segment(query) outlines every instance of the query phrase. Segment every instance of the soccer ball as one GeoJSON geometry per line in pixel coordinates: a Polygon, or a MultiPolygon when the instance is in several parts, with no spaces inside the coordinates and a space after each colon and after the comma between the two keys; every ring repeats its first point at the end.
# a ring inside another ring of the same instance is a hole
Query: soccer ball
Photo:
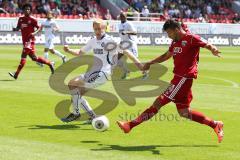
{"type": "Polygon", "coordinates": [[[102,132],[108,129],[110,125],[109,122],[108,118],[106,116],[102,115],[100,116],[99,116],[93,119],[92,121],[92,125],[94,129],[100,132],[102,132]]]}

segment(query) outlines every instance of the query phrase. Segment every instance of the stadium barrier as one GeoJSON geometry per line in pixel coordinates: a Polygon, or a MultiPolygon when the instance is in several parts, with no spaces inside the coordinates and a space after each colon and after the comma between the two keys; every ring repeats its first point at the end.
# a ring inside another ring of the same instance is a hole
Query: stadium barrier
{"type": "MultiPolygon", "coordinates": [[[[198,34],[225,34],[240,35],[240,24],[232,24],[212,23],[187,23],[191,31],[192,32],[198,34]]],[[[55,19],[58,24],[62,32],[93,32],[92,27],[92,20],[88,20],[68,19],[55,19]]],[[[140,21],[132,21],[132,22],[135,27],[137,31],[137,33],[163,33],[162,29],[163,25],[163,22],[140,21]]],[[[0,18],[0,31],[11,31],[13,27],[15,27],[17,22],[17,18],[0,18]]],[[[109,23],[109,28],[111,33],[117,33],[118,31],[118,26],[120,22],[121,21],[108,21],[109,23]]],[[[39,23],[40,23],[45,19],[39,19],[39,23]]]]}
{"type": "MultiPolygon", "coordinates": [[[[81,45],[86,44],[88,40],[92,38],[93,34],[92,32],[85,32],[81,33],[71,32],[57,32],[59,33],[56,33],[55,41],[54,39],[56,45],[62,45],[66,44],[73,45],[81,45]]],[[[210,34],[202,34],[200,35],[204,38],[209,42],[216,45],[227,46],[240,46],[240,35],[236,35],[224,34],[220,35],[210,34]]],[[[168,38],[166,34],[148,33],[139,33],[137,36],[137,41],[139,45],[168,45],[171,43],[171,39],[168,38]]],[[[22,44],[21,33],[19,32],[2,31],[1,33],[0,31],[0,44],[3,45],[10,44],[8,45],[15,44],[22,44]]],[[[36,44],[44,44],[45,40],[45,38],[44,34],[40,34],[36,36],[36,44]]],[[[107,33],[110,35],[117,41],[121,41],[120,40],[118,33],[107,33]]]]}

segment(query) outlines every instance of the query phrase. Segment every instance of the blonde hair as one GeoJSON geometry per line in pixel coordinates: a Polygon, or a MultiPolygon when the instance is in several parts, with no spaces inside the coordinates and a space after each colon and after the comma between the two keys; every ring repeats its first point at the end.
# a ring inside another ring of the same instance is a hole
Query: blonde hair
{"type": "Polygon", "coordinates": [[[106,27],[106,23],[101,19],[95,19],[93,22],[93,26],[96,25],[100,25],[102,27],[106,27]]]}

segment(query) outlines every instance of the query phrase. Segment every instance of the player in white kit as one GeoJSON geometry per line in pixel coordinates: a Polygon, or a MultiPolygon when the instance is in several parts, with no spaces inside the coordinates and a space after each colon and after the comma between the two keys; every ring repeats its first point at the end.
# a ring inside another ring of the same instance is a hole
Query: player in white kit
{"type": "MultiPolygon", "coordinates": [[[[119,25],[119,35],[121,39],[121,43],[126,44],[126,45],[131,44],[128,50],[134,56],[135,56],[137,59],[138,55],[137,38],[137,36],[136,38],[137,32],[135,28],[131,22],[127,21],[127,18],[125,13],[123,12],[121,12],[119,17],[121,22],[119,25]]],[[[124,59],[120,59],[118,65],[119,67],[123,69],[124,75],[123,73],[122,79],[125,79],[130,72],[127,67],[123,60],[124,59]]],[[[148,75],[146,71],[144,71],[143,74],[143,79],[146,79],[148,75]]]]}
{"type": "MultiPolygon", "coordinates": [[[[67,62],[65,61],[67,60],[65,55],[64,55],[60,52],[54,49],[54,44],[55,32],[59,31],[59,27],[56,22],[52,19],[53,15],[51,11],[50,11],[46,13],[47,18],[45,21],[43,21],[41,25],[41,29],[39,30],[44,30],[45,36],[45,41],[44,56],[47,60],[48,58],[48,51],[52,52],[51,53],[56,55],[62,59],[63,63],[67,62]]],[[[38,63],[41,67],[42,65],[38,63]]]]}
{"type": "Polygon", "coordinates": [[[133,56],[129,52],[116,48],[110,51],[106,50],[106,44],[112,43],[117,44],[112,37],[105,34],[105,30],[106,26],[102,20],[95,20],[93,23],[93,28],[96,36],[88,41],[86,45],[79,50],[74,49],[70,49],[67,45],[64,46],[64,50],[69,53],[76,56],[80,56],[87,52],[93,50],[94,54],[94,63],[91,69],[86,73],[78,76],[69,81],[68,85],[72,98],[73,113],[72,111],[67,117],[60,119],[64,122],[70,122],[75,120],[80,117],[79,107],[86,111],[92,120],[96,115],[85,98],[83,96],[89,89],[97,87],[107,82],[112,74],[112,70],[115,64],[117,64],[118,58],[118,53],[127,54],[128,57],[135,62],[139,69],[142,69],[143,65],[133,56]]]}

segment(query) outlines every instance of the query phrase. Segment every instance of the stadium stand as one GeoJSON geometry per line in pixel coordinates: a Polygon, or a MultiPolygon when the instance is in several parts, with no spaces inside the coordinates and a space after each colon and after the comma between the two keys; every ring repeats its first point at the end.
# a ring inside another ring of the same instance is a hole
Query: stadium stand
{"type": "Polygon", "coordinates": [[[182,21],[191,22],[198,22],[221,23],[239,23],[239,19],[240,19],[239,15],[232,10],[232,4],[233,0],[183,0],[185,1],[179,0],[125,0],[128,4],[138,11],[141,17],[146,17],[145,12],[146,14],[146,8],[150,11],[149,16],[150,17],[158,17],[150,19],[156,21],[162,21],[166,19],[164,18],[181,18],[184,20],[182,21]]]}
{"type": "Polygon", "coordinates": [[[100,18],[104,18],[106,13],[107,13],[107,10],[103,8],[94,0],[87,0],[89,1],[83,0],[4,0],[0,1],[0,17],[15,17],[21,15],[22,12],[21,8],[25,3],[29,3],[32,5],[33,9],[33,16],[40,18],[45,17],[45,13],[50,10],[51,10],[55,13],[56,17],[56,18],[77,19],[85,19],[100,18]]]}
{"type": "MultiPolygon", "coordinates": [[[[129,12],[130,21],[131,20],[163,21],[167,18],[177,18],[182,19],[186,22],[197,22],[220,23],[240,23],[240,15],[232,10],[232,4],[233,0],[183,0],[185,1],[179,0],[123,0],[128,3],[130,7],[124,11],[129,12]]],[[[31,3],[33,7],[33,15],[38,18],[42,18],[45,17],[45,13],[50,10],[52,10],[57,18],[66,19],[89,19],[98,18],[109,19],[107,20],[113,19],[111,13],[100,5],[99,0],[33,0],[2,0],[0,3],[0,17],[15,17],[20,16],[22,12],[21,8],[23,4],[27,3],[31,3]]]]}

